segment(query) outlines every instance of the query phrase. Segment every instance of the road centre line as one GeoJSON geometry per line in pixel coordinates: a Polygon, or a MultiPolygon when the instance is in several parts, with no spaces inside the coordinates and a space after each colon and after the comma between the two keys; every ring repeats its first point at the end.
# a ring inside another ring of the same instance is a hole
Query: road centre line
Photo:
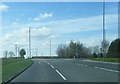
{"type": "Polygon", "coordinates": [[[45,63],[49,65],[51,64],[44,61],[43,62],[45,63]]]}
{"type": "MultiPolygon", "coordinates": [[[[62,80],[67,80],[57,69],[56,72],[64,79],[62,80]]],[[[48,62],[48,64],[54,69],[54,66],[49,64],[48,62]]]]}
{"type": "Polygon", "coordinates": [[[53,68],[54,68],[51,64],[50,66],[53,68]]]}
{"type": "Polygon", "coordinates": [[[57,69],[56,72],[64,79],[62,80],[67,80],[57,69]]]}

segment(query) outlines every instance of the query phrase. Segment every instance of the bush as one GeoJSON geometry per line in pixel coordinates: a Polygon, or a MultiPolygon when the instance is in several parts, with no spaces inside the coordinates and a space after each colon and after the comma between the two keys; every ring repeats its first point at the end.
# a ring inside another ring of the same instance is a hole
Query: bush
{"type": "Polygon", "coordinates": [[[113,41],[112,41],[110,45],[107,53],[107,57],[116,57],[114,58],[119,57],[120,57],[120,38],[117,39],[113,41]]]}
{"type": "Polygon", "coordinates": [[[20,50],[20,55],[23,59],[25,54],[26,56],[26,51],[23,49],[20,50]]]}

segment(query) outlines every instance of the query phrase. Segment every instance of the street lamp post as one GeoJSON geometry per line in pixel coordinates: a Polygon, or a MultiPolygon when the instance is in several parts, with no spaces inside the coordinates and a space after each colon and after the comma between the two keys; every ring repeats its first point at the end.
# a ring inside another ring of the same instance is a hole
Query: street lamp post
{"type": "Polygon", "coordinates": [[[79,43],[77,39],[77,58],[79,58],[79,43]]]}
{"type": "Polygon", "coordinates": [[[17,44],[15,44],[15,52],[17,58],[17,44]]]}
{"type": "Polygon", "coordinates": [[[50,41],[50,58],[51,56],[51,39],[50,41]]]}
{"type": "Polygon", "coordinates": [[[106,53],[105,48],[105,44],[106,36],[105,23],[105,1],[103,1],[103,45],[102,43],[103,47],[103,57],[105,61],[106,57],[106,54],[105,51],[106,53]]]}
{"type": "Polygon", "coordinates": [[[29,56],[31,59],[31,28],[29,26],[29,56]]]}
{"type": "Polygon", "coordinates": [[[20,46],[19,48],[18,46],[18,58],[19,56],[20,46]]]}

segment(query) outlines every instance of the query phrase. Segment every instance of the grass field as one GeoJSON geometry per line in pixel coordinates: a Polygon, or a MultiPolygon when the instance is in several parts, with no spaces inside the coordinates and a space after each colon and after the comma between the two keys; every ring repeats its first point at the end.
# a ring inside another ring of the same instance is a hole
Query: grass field
{"type": "Polygon", "coordinates": [[[102,58],[90,58],[90,60],[100,61],[111,62],[120,63],[120,58],[106,58],[105,60],[102,58]]]}
{"type": "Polygon", "coordinates": [[[2,59],[2,81],[3,81],[7,80],[20,72],[32,63],[32,60],[28,59],[18,58],[9,58],[5,59],[2,59]]]}

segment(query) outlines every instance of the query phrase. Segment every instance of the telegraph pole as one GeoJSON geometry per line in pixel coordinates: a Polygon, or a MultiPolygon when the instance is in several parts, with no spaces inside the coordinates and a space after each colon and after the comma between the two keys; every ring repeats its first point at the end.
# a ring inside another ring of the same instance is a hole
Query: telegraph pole
{"type": "Polygon", "coordinates": [[[51,56],[51,39],[50,41],[50,58],[51,56]]]}
{"type": "Polygon", "coordinates": [[[17,56],[17,45],[15,43],[15,48],[16,58],[17,56]]]}
{"type": "Polygon", "coordinates": [[[79,43],[77,39],[77,58],[79,58],[79,43]]]}
{"type": "Polygon", "coordinates": [[[36,57],[38,57],[38,48],[36,48],[36,57]]]}
{"type": "Polygon", "coordinates": [[[18,47],[18,56],[19,58],[19,53],[20,47],[18,47]]]}
{"type": "Polygon", "coordinates": [[[37,52],[35,52],[36,54],[36,58],[37,56],[37,52]]]}
{"type": "MultiPolygon", "coordinates": [[[[118,8],[118,39],[120,39],[120,15],[119,17],[120,13],[120,3],[119,1],[118,8]]],[[[119,63],[119,58],[120,54],[118,52],[117,57],[118,57],[118,61],[119,63]]],[[[120,80],[119,83],[120,84],[120,80]]],[[[118,64],[118,66],[119,66],[119,65],[118,64]]]]}
{"type": "Polygon", "coordinates": [[[41,58],[43,56],[42,52],[41,54],[41,58]]]}
{"type": "Polygon", "coordinates": [[[29,26],[29,56],[31,59],[31,28],[29,26]]]}
{"type": "Polygon", "coordinates": [[[106,55],[105,51],[106,53],[105,48],[105,44],[106,36],[105,23],[105,0],[103,2],[103,45],[102,43],[103,47],[103,56],[105,61],[106,55]]]}

